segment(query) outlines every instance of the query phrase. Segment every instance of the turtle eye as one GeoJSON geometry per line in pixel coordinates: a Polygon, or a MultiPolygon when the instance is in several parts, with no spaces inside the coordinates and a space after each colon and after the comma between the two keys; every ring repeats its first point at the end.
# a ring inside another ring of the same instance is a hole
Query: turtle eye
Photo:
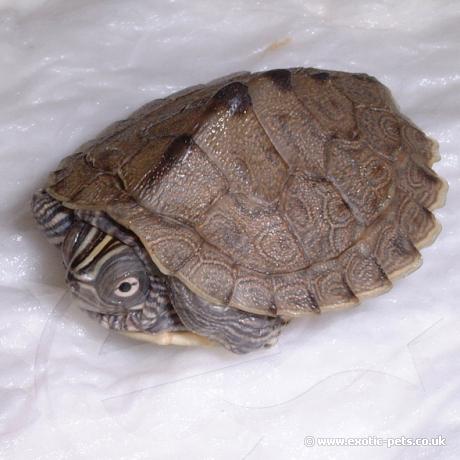
{"type": "Polygon", "coordinates": [[[126,278],[118,284],[115,290],[115,295],[119,297],[125,298],[130,297],[137,293],[140,287],[139,280],[133,276],[126,278]]]}

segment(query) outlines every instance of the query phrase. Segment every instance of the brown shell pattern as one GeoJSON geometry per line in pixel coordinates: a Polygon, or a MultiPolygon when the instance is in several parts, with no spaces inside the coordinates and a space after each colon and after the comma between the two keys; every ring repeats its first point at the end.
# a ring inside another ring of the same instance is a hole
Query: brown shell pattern
{"type": "Polygon", "coordinates": [[[417,268],[420,262],[419,249],[433,241],[440,229],[431,211],[443,204],[446,185],[429,167],[438,159],[436,144],[400,113],[387,88],[368,75],[312,69],[296,68],[254,73],[241,73],[185,90],[144,106],[126,119],[112,125],[99,136],[62,161],[59,170],[50,175],[47,191],[70,207],[104,211],[138,236],[159,268],[166,274],[177,277],[195,292],[210,301],[257,313],[292,316],[322,309],[357,304],[361,298],[389,290],[392,280],[417,268]]]}

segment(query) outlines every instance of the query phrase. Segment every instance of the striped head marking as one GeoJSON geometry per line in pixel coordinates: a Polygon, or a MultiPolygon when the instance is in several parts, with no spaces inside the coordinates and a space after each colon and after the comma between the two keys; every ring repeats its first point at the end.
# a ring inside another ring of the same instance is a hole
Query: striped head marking
{"type": "Polygon", "coordinates": [[[85,222],[78,221],[72,225],[65,238],[62,247],[64,263],[67,273],[67,281],[74,293],[88,304],[86,309],[102,313],[122,313],[128,311],[143,309],[150,287],[150,280],[145,266],[132,247],[128,246],[112,236],[85,222]]]}

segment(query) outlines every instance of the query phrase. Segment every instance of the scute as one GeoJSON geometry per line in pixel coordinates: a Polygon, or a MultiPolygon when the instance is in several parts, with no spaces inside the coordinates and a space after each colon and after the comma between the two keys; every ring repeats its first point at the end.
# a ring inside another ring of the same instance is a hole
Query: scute
{"type": "Polygon", "coordinates": [[[281,208],[289,222],[290,226],[297,236],[307,260],[307,265],[337,256],[357,240],[365,227],[356,218],[337,188],[330,181],[314,179],[302,174],[292,176],[284,194],[281,204],[281,208]]]}
{"type": "Polygon", "coordinates": [[[272,71],[258,75],[249,82],[249,93],[251,97],[255,112],[260,124],[279,154],[291,169],[299,169],[317,177],[323,177],[325,172],[324,145],[327,135],[296,95],[291,86],[288,70],[276,74],[272,71]]]}
{"type": "Polygon", "coordinates": [[[389,204],[392,198],[393,180],[393,167],[375,154],[365,144],[334,139],[327,146],[325,155],[327,168],[326,178],[334,185],[350,208],[358,222],[365,225],[370,225],[382,212],[389,204]]]}
{"type": "Polygon", "coordinates": [[[334,86],[329,73],[325,72],[312,74],[305,69],[302,69],[292,74],[292,83],[295,94],[308,110],[313,118],[321,125],[322,129],[334,135],[351,140],[357,135],[357,128],[356,119],[351,100],[334,86]]]}
{"type": "Polygon", "coordinates": [[[298,238],[292,231],[282,212],[275,208],[264,205],[241,194],[227,194],[208,211],[202,224],[198,226],[198,231],[205,239],[225,253],[232,255],[236,263],[245,267],[259,272],[274,273],[299,270],[306,266],[307,262],[298,238]]]}
{"type": "Polygon", "coordinates": [[[387,88],[371,76],[326,70],[298,68],[236,74],[174,94],[146,105],[126,119],[116,123],[61,162],[48,181],[47,192],[72,209],[103,211],[138,237],[162,273],[178,278],[194,293],[211,302],[256,313],[288,317],[356,304],[363,298],[389,290],[392,281],[420,265],[420,248],[432,242],[440,230],[431,210],[443,204],[447,186],[430,167],[438,158],[436,144],[400,113],[387,88]]]}

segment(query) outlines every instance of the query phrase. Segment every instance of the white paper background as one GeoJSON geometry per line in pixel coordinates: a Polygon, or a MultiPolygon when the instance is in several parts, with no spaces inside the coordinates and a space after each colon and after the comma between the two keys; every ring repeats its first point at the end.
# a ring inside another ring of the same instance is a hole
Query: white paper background
{"type": "Polygon", "coordinates": [[[460,215],[458,209],[460,194],[459,154],[460,148],[460,3],[453,1],[306,1],[294,0],[240,1],[6,0],[0,1],[0,431],[0,459],[146,459],[169,458],[216,459],[460,459],[460,300],[460,215]],[[274,349],[238,357],[219,349],[160,348],[131,341],[106,332],[77,309],[65,291],[59,255],[34,227],[28,204],[30,196],[60,159],[114,120],[123,118],[143,103],[176,90],[239,70],[253,70],[302,65],[371,73],[391,88],[403,111],[440,143],[442,159],[434,168],[451,183],[447,206],[436,213],[445,228],[435,244],[423,252],[425,265],[386,294],[350,311],[299,320],[289,326],[274,349]],[[447,447],[304,447],[304,436],[427,437],[439,435],[446,437],[447,447]]]}

